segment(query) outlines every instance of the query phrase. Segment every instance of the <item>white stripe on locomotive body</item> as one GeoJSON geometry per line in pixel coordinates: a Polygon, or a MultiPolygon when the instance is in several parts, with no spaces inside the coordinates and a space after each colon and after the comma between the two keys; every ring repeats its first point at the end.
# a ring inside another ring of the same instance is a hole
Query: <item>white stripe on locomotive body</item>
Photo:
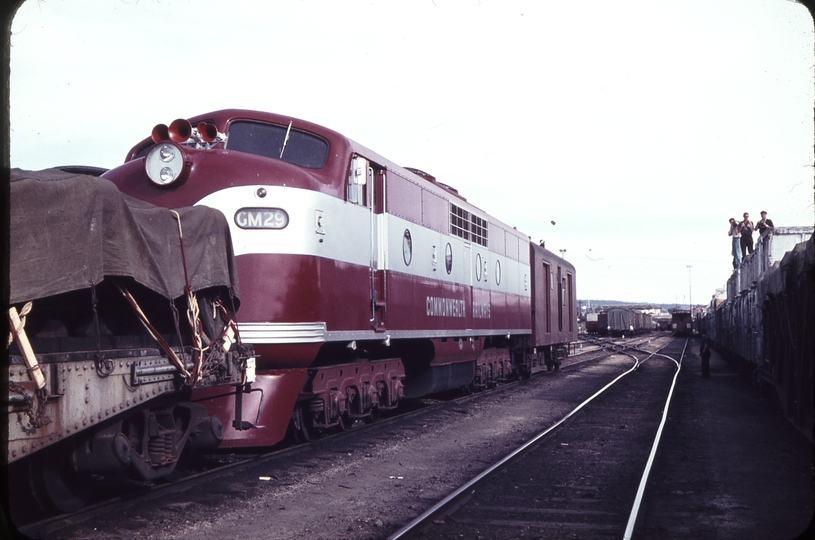
{"type": "Polygon", "coordinates": [[[321,343],[327,340],[326,322],[311,322],[309,323],[238,323],[242,340],[247,343],[277,344],[282,343],[321,343]]]}
{"type": "MultiPolygon", "coordinates": [[[[490,235],[506,234],[503,244],[518,250],[517,258],[494,252],[488,248],[453,235],[445,234],[391,214],[374,214],[369,207],[357,205],[317,191],[283,186],[257,184],[231,187],[211,193],[196,203],[220,210],[226,216],[231,232],[235,257],[246,254],[286,254],[318,257],[453,284],[472,286],[474,297],[478,290],[498,292],[530,300],[531,296],[528,241],[499,226],[482,212],[474,212],[488,220],[490,235]],[[235,223],[235,215],[241,208],[280,208],[288,214],[289,223],[284,229],[242,229],[235,223]],[[402,246],[405,230],[411,231],[412,257],[409,265],[405,263],[402,246]],[[445,252],[448,242],[452,249],[452,269],[447,274],[445,252]],[[256,196],[261,187],[267,193],[263,198],[256,196]],[[497,279],[496,262],[500,267],[500,279],[497,279]],[[387,238],[386,242],[377,242],[378,238],[387,238]],[[480,258],[480,272],[475,266],[480,258]]],[[[371,331],[330,331],[324,322],[280,323],[254,321],[239,323],[242,339],[248,343],[293,343],[391,338],[447,337],[452,334],[449,329],[389,329],[384,334],[371,331]]],[[[530,328],[459,329],[452,332],[461,337],[530,333],[530,328]]],[[[476,318],[489,318],[489,306],[472,306],[476,318]]],[[[455,199],[454,204],[473,212],[474,207],[455,199]]]]}
{"type": "Polygon", "coordinates": [[[528,285],[530,269],[527,252],[525,260],[520,261],[492,252],[480,245],[466,241],[456,236],[441,233],[390,214],[385,214],[387,218],[387,270],[438,280],[443,282],[472,286],[476,289],[495,291],[531,298],[529,287],[524,290],[524,275],[528,285]],[[413,255],[410,265],[405,264],[401,247],[405,230],[409,230],[413,241],[413,255]],[[448,242],[452,248],[453,258],[452,271],[448,275],[445,264],[445,249],[448,242]],[[495,261],[501,264],[501,279],[497,282],[495,278],[495,261]],[[480,255],[482,263],[481,279],[477,278],[476,263],[480,255]]]}
{"type": "Polygon", "coordinates": [[[370,211],[363,207],[347,203],[334,197],[311,190],[271,185],[252,185],[226,188],[212,193],[196,203],[220,210],[228,220],[232,237],[235,257],[245,254],[288,254],[317,256],[357,265],[369,266],[371,259],[370,249],[371,241],[370,211]],[[289,224],[283,229],[243,229],[237,226],[234,217],[237,210],[251,207],[281,208],[289,215],[289,224]],[[262,198],[256,196],[258,188],[265,190],[266,195],[262,198]],[[323,220],[317,224],[318,214],[323,220]]]}

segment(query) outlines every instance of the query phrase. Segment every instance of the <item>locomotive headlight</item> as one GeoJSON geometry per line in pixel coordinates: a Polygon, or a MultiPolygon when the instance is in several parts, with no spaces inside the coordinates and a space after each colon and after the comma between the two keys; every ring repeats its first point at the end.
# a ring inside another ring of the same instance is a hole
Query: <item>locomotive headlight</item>
{"type": "Polygon", "coordinates": [[[176,154],[175,150],[173,146],[166,144],[162,144],[159,150],[159,158],[164,162],[171,162],[175,158],[176,154]]]}
{"type": "Polygon", "coordinates": [[[151,149],[147,154],[145,160],[145,171],[152,183],[161,187],[167,187],[182,181],[188,171],[188,167],[185,166],[184,159],[184,155],[180,148],[173,144],[166,142],[162,142],[151,149]]]}

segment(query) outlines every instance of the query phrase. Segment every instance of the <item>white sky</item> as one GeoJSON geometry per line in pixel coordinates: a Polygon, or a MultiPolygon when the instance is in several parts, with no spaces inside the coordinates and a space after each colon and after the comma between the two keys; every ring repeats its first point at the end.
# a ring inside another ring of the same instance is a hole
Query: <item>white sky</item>
{"type": "Polygon", "coordinates": [[[776,226],[813,225],[813,117],[815,60],[812,17],[804,6],[787,0],[580,1],[436,0],[27,0],[13,19],[11,43],[11,166],[33,170],[68,164],[114,167],[156,124],[224,108],[247,108],[287,114],[330,127],[402,165],[420,168],[453,186],[472,203],[565,256],[577,267],[578,298],[655,302],[706,303],[732,272],[727,220],[748,211],[754,220],[766,209],[776,226]]]}

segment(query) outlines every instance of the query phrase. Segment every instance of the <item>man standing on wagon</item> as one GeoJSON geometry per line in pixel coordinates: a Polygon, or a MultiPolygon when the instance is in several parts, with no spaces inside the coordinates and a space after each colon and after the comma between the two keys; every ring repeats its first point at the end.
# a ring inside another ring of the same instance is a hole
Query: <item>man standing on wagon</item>
{"type": "Polygon", "coordinates": [[[740,240],[739,225],[732,216],[729,220],[730,226],[729,235],[731,238],[731,253],[733,257],[733,265],[734,269],[740,268],[741,260],[740,240]]]}
{"type": "Polygon", "coordinates": [[[740,242],[742,258],[746,257],[748,253],[752,254],[754,250],[752,233],[755,229],[753,222],[749,220],[749,215],[746,211],[743,215],[743,221],[739,223],[740,242]]]}
{"type": "Polygon", "coordinates": [[[767,231],[774,229],[774,225],[772,220],[767,218],[767,211],[761,211],[760,214],[762,219],[757,223],[757,229],[762,237],[767,231]]]}

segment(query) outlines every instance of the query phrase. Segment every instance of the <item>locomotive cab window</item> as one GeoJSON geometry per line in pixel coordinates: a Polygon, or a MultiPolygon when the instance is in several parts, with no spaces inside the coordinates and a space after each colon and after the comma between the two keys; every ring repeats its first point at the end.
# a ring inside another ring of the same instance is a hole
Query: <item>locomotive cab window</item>
{"type": "Polygon", "coordinates": [[[323,139],[312,134],[296,130],[291,123],[285,126],[246,121],[235,121],[230,124],[225,148],[279,160],[306,168],[318,169],[324,166],[327,160],[328,152],[328,143],[323,139]]]}

